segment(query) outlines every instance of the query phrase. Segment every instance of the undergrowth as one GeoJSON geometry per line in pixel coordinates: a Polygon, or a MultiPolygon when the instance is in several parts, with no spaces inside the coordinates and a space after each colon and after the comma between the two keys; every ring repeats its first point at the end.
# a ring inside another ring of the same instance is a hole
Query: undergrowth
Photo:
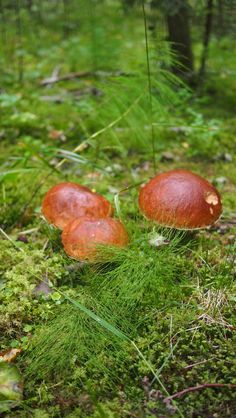
{"type": "MultiPolygon", "coordinates": [[[[24,380],[24,399],[17,409],[9,410],[7,417],[89,417],[152,416],[231,417],[235,408],[235,393],[229,387],[199,390],[169,401],[168,396],[192,386],[207,383],[235,383],[234,343],[235,319],[233,308],[235,301],[235,187],[234,140],[236,129],[234,118],[235,82],[230,72],[234,67],[233,41],[229,39],[212,40],[209,56],[209,74],[203,91],[197,96],[167,70],[172,59],[161,20],[156,39],[148,32],[151,86],[151,98],[148,86],[142,10],[137,7],[134,14],[127,17],[115,1],[106,7],[83,0],[79,17],[68,9],[70,26],[64,24],[62,10],[49,1],[35,5],[30,21],[25,9],[22,13],[22,46],[14,42],[15,37],[13,17],[8,9],[5,16],[10,22],[6,34],[9,40],[0,55],[1,65],[0,123],[1,153],[0,194],[2,198],[1,218],[0,319],[1,349],[20,348],[24,351],[17,362],[24,380]],[[116,215],[127,225],[131,244],[124,250],[110,251],[100,248],[108,258],[107,263],[92,265],[79,263],[67,258],[61,246],[60,233],[41,220],[40,209],[42,197],[50,186],[63,181],[79,182],[105,195],[116,206],[116,215]],[[144,220],[139,213],[137,199],[139,186],[154,174],[154,156],[158,172],[180,167],[195,171],[213,182],[222,194],[224,211],[221,221],[214,229],[188,234],[156,227],[144,220]],[[92,74],[43,87],[39,82],[51,75],[54,70],[59,70],[59,76],[76,71],[88,71],[92,74]],[[23,47],[23,86],[19,81],[19,66],[23,47]],[[155,246],[158,235],[165,236],[165,245],[155,246]],[[36,17],[40,5],[42,23],[36,17]]],[[[199,46],[196,40],[194,47],[198,52],[199,46]]],[[[4,20],[2,34],[7,27],[4,20]]]]}
{"type": "MultiPolygon", "coordinates": [[[[176,278],[177,270],[181,271],[181,262],[178,258],[177,239],[173,240],[170,246],[158,251],[150,246],[147,240],[147,234],[142,238],[131,244],[131,248],[114,253],[110,262],[102,265],[88,267],[74,275],[74,281],[79,280],[82,284],[80,293],[73,297],[92,311],[101,319],[99,324],[90,318],[86,319],[83,312],[79,314],[75,309],[62,307],[54,322],[49,324],[48,331],[44,326],[41,333],[42,342],[38,335],[34,344],[33,355],[34,361],[31,361],[30,372],[39,377],[38,370],[42,370],[45,376],[50,372],[65,373],[65,368],[68,358],[74,358],[76,349],[76,358],[84,363],[83,356],[89,346],[91,351],[87,353],[90,363],[93,357],[95,363],[98,353],[102,351],[99,342],[101,338],[99,334],[104,319],[111,325],[111,329],[107,328],[106,331],[110,331],[110,336],[115,333],[115,327],[131,339],[137,337],[138,329],[145,323],[145,318],[154,308],[163,306],[163,301],[168,298],[170,304],[180,302],[184,288],[184,276],[178,289],[176,278]],[[70,332],[66,329],[67,317],[70,317],[70,332]],[[60,337],[60,330],[65,328],[65,335],[60,337]],[[173,285],[176,289],[176,293],[173,293],[173,285]],[[168,264],[164,261],[168,258],[168,264]]],[[[105,344],[108,351],[113,351],[112,338],[110,345],[108,337],[105,344]]],[[[69,368],[67,363],[68,373],[69,368]]]]}

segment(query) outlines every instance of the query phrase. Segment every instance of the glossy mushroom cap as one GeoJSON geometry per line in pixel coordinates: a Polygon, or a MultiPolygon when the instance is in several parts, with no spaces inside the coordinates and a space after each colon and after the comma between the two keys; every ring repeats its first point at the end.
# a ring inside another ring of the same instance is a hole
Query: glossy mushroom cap
{"type": "Polygon", "coordinates": [[[86,216],[107,217],[113,215],[113,209],[109,201],[102,196],[93,192],[88,188],[75,183],[68,182],[59,184],[51,188],[46,194],[43,200],[42,207],[42,212],[46,220],[62,230],[67,224],[67,223],[81,216],[86,216]]]}
{"type": "Polygon", "coordinates": [[[82,217],[70,222],[64,229],[62,235],[62,242],[66,253],[71,257],[82,261],[86,260],[91,261],[99,260],[99,251],[98,244],[103,245],[123,247],[127,245],[129,240],[128,235],[122,223],[116,219],[110,218],[98,218],[82,217]]]}
{"type": "Polygon", "coordinates": [[[140,189],[139,200],[139,206],[142,213],[149,219],[157,222],[158,224],[179,229],[197,229],[206,227],[214,224],[221,214],[222,208],[220,196],[217,190],[207,181],[203,178],[189,171],[180,169],[170,171],[156,176],[147,183],[140,189]]]}

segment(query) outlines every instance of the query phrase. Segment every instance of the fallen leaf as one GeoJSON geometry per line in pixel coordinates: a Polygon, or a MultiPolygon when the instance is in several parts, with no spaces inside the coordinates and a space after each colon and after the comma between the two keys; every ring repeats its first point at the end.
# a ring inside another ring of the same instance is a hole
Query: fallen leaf
{"type": "MultiPolygon", "coordinates": [[[[0,361],[0,401],[19,401],[22,399],[23,391],[23,383],[21,375],[18,369],[15,365],[9,364],[3,361],[0,361]]],[[[0,412],[2,412],[2,407],[0,402],[0,412]]]]}
{"type": "Polygon", "coordinates": [[[214,179],[213,180],[213,184],[217,186],[222,186],[226,184],[227,182],[227,178],[225,177],[221,176],[219,177],[218,177],[214,179]]]}
{"type": "Polygon", "coordinates": [[[66,138],[63,132],[64,131],[58,130],[51,130],[48,135],[50,139],[57,140],[61,140],[59,141],[65,142],[66,140],[66,138]]]}
{"type": "Polygon", "coordinates": [[[217,161],[232,162],[233,160],[233,158],[231,154],[226,152],[224,153],[225,152],[217,154],[213,157],[213,161],[217,161]]]}
{"type": "Polygon", "coordinates": [[[33,290],[33,294],[36,296],[43,295],[47,296],[54,291],[50,288],[50,287],[48,283],[44,281],[45,282],[40,282],[33,290]]]}
{"type": "Polygon", "coordinates": [[[26,235],[20,234],[19,234],[17,238],[17,241],[20,241],[24,243],[28,243],[28,239],[26,235]]]}
{"type": "Polygon", "coordinates": [[[173,153],[168,151],[164,152],[161,155],[161,161],[163,162],[167,161],[167,162],[169,161],[170,162],[175,160],[175,157],[173,153]]]}
{"type": "Polygon", "coordinates": [[[0,352],[0,361],[8,362],[9,363],[15,360],[16,357],[20,354],[22,350],[20,349],[13,348],[11,349],[5,350],[0,352]]]}
{"type": "Polygon", "coordinates": [[[101,178],[102,176],[102,174],[98,172],[93,172],[86,174],[86,175],[85,177],[91,180],[95,180],[101,178]]]}

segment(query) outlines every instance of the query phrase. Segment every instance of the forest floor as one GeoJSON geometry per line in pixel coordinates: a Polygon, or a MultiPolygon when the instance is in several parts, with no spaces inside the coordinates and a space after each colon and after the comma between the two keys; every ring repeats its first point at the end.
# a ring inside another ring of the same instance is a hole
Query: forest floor
{"type": "MultiPolygon", "coordinates": [[[[154,173],[150,126],[148,117],[149,99],[141,96],[146,85],[145,64],[141,50],[136,50],[136,62],[132,55],[124,72],[140,71],[139,75],[100,74],[74,78],[43,86],[38,81],[48,78],[57,64],[63,62],[60,74],[75,72],[74,55],[81,53],[74,37],[49,49],[45,46],[33,59],[31,55],[25,57],[24,84],[18,85],[14,71],[5,71],[0,97],[1,123],[0,127],[1,183],[2,210],[1,215],[0,310],[1,352],[19,348],[19,355],[14,361],[19,368],[24,386],[23,400],[11,406],[0,398],[0,407],[7,417],[151,417],[155,416],[214,417],[232,417],[235,412],[236,398],[235,388],[228,386],[207,387],[208,384],[236,384],[235,341],[235,273],[236,193],[235,136],[236,80],[233,74],[235,64],[234,43],[227,39],[212,42],[205,85],[199,93],[194,94],[185,87],[172,88],[164,78],[153,83],[153,112],[157,173],[175,168],[191,169],[215,184],[222,196],[224,214],[215,226],[192,235],[161,229],[170,241],[168,245],[156,248],[150,245],[150,237],[161,230],[144,220],[138,209],[137,199],[139,186],[132,187],[148,180],[154,173]],[[60,234],[45,223],[40,214],[42,198],[50,186],[63,181],[74,181],[90,187],[108,198],[116,208],[116,213],[128,228],[131,243],[127,250],[118,252],[106,265],[82,265],[66,257],[60,242],[60,234]],[[100,324],[84,312],[81,304],[99,317],[100,324]],[[207,385],[194,391],[178,392],[199,385],[207,385]],[[56,168],[62,158],[67,158],[63,166],[56,168]],[[79,153],[72,152],[80,144],[79,153]],[[117,193],[128,187],[124,193],[117,193]]],[[[86,70],[82,60],[81,71],[86,70]]],[[[127,52],[133,49],[127,44],[127,52]]]]}

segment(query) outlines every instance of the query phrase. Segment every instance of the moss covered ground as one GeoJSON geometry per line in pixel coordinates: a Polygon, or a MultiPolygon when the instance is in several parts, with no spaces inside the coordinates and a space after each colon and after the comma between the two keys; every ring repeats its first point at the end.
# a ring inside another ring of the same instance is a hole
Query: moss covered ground
{"type": "MultiPolygon", "coordinates": [[[[0,350],[22,349],[15,362],[19,368],[24,384],[24,396],[19,404],[5,409],[5,417],[112,417],[232,417],[236,410],[236,391],[231,387],[207,387],[170,398],[184,389],[206,384],[236,384],[235,341],[235,259],[236,193],[235,138],[236,132],[235,109],[235,44],[230,39],[212,40],[209,56],[207,77],[203,88],[196,93],[180,84],[160,67],[152,77],[152,115],[147,89],[145,49],[142,19],[139,15],[116,21],[105,29],[100,19],[94,47],[87,26],[82,27],[81,35],[74,34],[63,40],[56,27],[41,32],[32,40],[27,32],[24,39],[24,83],[19,85],[16,60],[12,66],[6,53],[0,57],[6,68],[1,73],[2,87],[0,98],[1,174],[0,311],[0,350]],[[108,198],[116,208],[116,215],[126,224],[130,238],[129,247],[112,255],[108,264],[84,265],[65,256],[60,240],[60,233],[47,225],[40,215],[41,201],[48,188],[61,181],[74,181],[90,187],[108,198]],[[161,229],[144,220],[138,209],[137,199],[139,184],[152,176],[154,171],[150,124],[150,118],[154,123],[156,173],[175,168],[190,169],[214,183],[222,195],[223,215],[214,227],[191,234],[161,229]],[[92,67],[107,74],[72,79],[43,87],[38,82],[49,76],[58,64],[62,75],[92,67]],[[168,237],[169,244],[158,248],[150,245],[150,237],[158,232],[168,237]],[[123,71],[129,75],[108,75],[109,71],[123,71]],[[72,151],[80,145],[78,152],[72,151]]],[[[167,46],[160,42],[159,51],[164,63],[167,58],[167,46]]],[[[199,47],[196,39],[194,46],[197,56],[199,47]]],[[[156,63],[151,55],[152,69],[156,63]]]]}

